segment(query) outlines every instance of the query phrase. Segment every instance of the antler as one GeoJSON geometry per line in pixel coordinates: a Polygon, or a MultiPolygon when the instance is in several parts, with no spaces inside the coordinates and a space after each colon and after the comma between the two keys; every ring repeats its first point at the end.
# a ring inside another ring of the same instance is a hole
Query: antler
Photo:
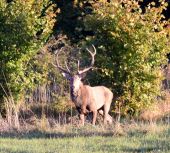
{"type": "Polygon", "coordinates": [[[55,66],[57,68],[58,68],[65,73],[70,75],[71,73],[70,69],[69,69],[66,61],[65,60],[65,65],[67,69],[67,70],[61,67],[58,60],[58,56],[62,49],[61,48],[58,52],[57,50],[56,59],[56,64],[57,64],[56,66],[53,62],[52,65],[55,66]]]}
{"type": "Polygon", "coordinates": [[[96,49],[94,45],[92,45],[94,52],[92,53],[87,47],[86,49],[90,54],[92,58],[91,65],[87,68],[86,68],[83,70],[79,70],[79,60],[78,63],[78,74],[80,74],[84,73],[88,71],[92,68],[93,68],[94,62],[94,57],[96,54],[96,49]]]}

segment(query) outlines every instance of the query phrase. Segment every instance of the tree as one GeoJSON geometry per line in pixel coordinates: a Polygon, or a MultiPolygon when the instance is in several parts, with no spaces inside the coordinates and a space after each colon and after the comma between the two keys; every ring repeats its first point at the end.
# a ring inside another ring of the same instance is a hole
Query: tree
{"type": "Polygon", "coordinates": [[[93,79],[96,83],[101,82],[112,89],[119,98],[118,98],[116,103],[117,107],[121,107],[121,111],[125,114],[128,113],[132,114],[137,113],[142,109],[155,101],[160,92],[162,76],[161,70],[161,66],[167,62],[166,56],[169,51],[168,43],[169,39],[164,28],[169,23],[163,19],[162,11],[166,9],[167,5],[164,0],[161,0],[159,7],[155,7],[155,3],[150,3],[146,8],[144,13],[141,9],[137,1],[128,1],[124,0],[120,2],[100,3],[92,15],[88,16],[85,21],[85,25],[88,30],[93,30],[96,35],[92,38],[87,38],[90,43],[94,43],[98,48],[98,53],[96,58],[96,64],[99,69],[97,73],[97,79],[93,79]]]}
{"type": "Polygon", "coordinates": [[[15,0],[9,3],[4,0],[0,0],[0,23],[1,21],[0,28],[0,65],[1,69],[0,78],[0,93],[1,105],[4,96],[8,96],[12,94],[13,98],[17,101],[21,98],[23,94],[25,89],[33,86],[38,75],[34,70],[30,61],[36,54],[46,41],[52,32],[55,21],[55,5],[50,2],[50,0],[42,0],[38,1],[30,0],[25,1],[19,0],[15,0]]]}

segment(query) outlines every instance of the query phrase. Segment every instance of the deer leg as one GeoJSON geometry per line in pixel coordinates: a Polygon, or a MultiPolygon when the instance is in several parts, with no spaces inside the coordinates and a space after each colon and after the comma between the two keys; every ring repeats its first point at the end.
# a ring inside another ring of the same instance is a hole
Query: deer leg
{"type": "Polygon", "coordinates": [[[104,124],[107,124],[108,115],[109,109],[110,107],[106,105],[104,107],[104,124]]]}
{"type": "Polygon", "coordinates": [[[84,114],[80,114],[80,118],[82,126],[84,126],[85,118],[84,114]]]}
{"type": "Polygon", "coordinates": [[[93,111],[93,118],[92,123],[94,126],[96,121],[97,115],[97,110],[93,111]]]}
{"type": "MultiPolygon", "coordinates": [[[[112,124],[113,121],[111,120],[113,120],[111,116],[108,114],[107,117],[107,122],[109,122],[109,124],[112,124]]],[[[98,111],[101,116],[102,114],[102,117],[104,117],[104,113],[103,110],[100,110],[98,111]]]]}
{"type": "Polygon", "coordinates": [[[82,107],[82,113],[86,115],[87,113],[86,107],[85,103],[82,107]]]}

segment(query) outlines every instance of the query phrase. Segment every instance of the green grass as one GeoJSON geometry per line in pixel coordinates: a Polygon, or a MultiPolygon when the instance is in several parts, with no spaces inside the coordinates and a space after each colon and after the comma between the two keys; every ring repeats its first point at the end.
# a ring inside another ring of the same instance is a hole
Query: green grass
{"type": "Polygon", "coordinates": [[[167,124],[166,126],[155,126],[151,127],[145,126],[141,127],[139,126],[127,129],[125,126],[126,132],[120,133],[115,134],[115,132],[111,133],[112,129],[107,133],[106,131],[101,133],[97,132],[95,133],[94,127],[91,128],[91,132],[85,132],[86,128],[72,128],[72,133],[68,132],[62,132],[46,133],[36,132],[21,134],[14,135],[10,134],[1,134],[0,139],[0,153],[146,153],[170,153],[170,128],[167,124]]]}

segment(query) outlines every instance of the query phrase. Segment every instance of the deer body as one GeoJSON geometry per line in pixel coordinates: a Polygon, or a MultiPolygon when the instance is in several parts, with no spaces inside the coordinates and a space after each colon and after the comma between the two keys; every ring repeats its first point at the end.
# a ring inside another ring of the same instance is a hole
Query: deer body
{"type": "Polygon", "coordinates": [[[81,116],[82,123],[84,126],[84,114],[86,114],[88,110],[88,112],[93,112],[93,122],[91,123],[95,124],[97,115],[97,110],[101,115],[105,115],[104,122],[110,121],[109,122],[111,123],[110,117],[112,117],[108,114],[113,97],[113,93],[107,88],[103,86],[98,86],[92,87],[88,85],[84,85],[81,81],[79,87],[77,90],[77,91],[72,88],[71,89],[71,98],[75,105],[77,109],[81,116]]]}
{"type": "Polygon", "coordinates": [[[99,109],[100,108],[106,104],[110,104],[113,97],[113,95],[111,91],[107,88],[103,86],[97,86],[93,87],[86,85],[81,84],[80,88],[77,93],[78,94],[71,93],[71,98],[73,102],[74,102],[77,107],[79,107],[83,105],[84,104],[86,104],[88,108],[89,111],[91,111],[95,109],[99,109]]]}
{"type": "MultiPolygon", "coordinates": [[[[113,93],[107,88],[103,86],[98,86],[92,87],[88,85],[84,85],[82,81],[81,80],[83,76],[81,75],[86,72],[92,68],[92,66],[89,67],[81,71],[79,71],[79,60],[78,63],[78,70],[77,74],[72,76],[69,69],[68,70],[68,66],[66,64],[67,70],[62,68],[59,64],[58,59],[58,53],[57,55],[57,66],[53,64],[55,66],[61,70],[64,77],[65,77],[69,80],[70,84],[70,92],[71,98],[75,105],[80,115],[80,118],[83,125],[84,125],[85,116],[87,113],[88,112],[92,112],[93,114],[93,119],[92,124],[94,125],[96,121],[97,116],[97,112],[98,112],[102,115],[104,119],[104,123],[108,122],[107,121],[111,123],[112,121],[112,117],[108,114],[113,97],[113,93]]],[[[94,57],[96,53],[96,50],[94,46],[93,47],[95,53],[93,53],[87,49],[88,51],[91,55],[92,56],[92,60],[91,65],[95,64],[94,63],[94,57]]]]}

